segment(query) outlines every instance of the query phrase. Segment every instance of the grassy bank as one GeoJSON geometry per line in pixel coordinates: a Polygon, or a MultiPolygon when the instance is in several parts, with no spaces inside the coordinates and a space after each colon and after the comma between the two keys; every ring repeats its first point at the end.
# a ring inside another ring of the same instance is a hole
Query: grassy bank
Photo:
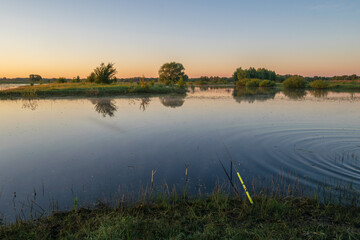
{"type": "Polygon", "coordinates": [[[68,212],[56,213],[49,217],[36,220],[28,221],[0,227],[0,239],[360,239],[360,207],[347,207],[329,204],[322,204],[315,200],[306,198],[282,197],[274,197],[254,196],[254,206],[245,201],[216,191],[206,198],[198,198],[190,199],[177,196],[156,198],[151,202],[140,202],[131,206],[109,207],[103,204],[99,204],[93,210],[87,209],[73,210],[68,212]]]}
{"type": "Polygon", "coordinates": [[[329,85],[330,90],[331,89],[342,90],[360,90],[360,82],[350,81],[331,81],[329,85]]]}
{"type": "Polygon", "coordinates": [[[177,93],[182,94],[186,92],[185,88],[180,88],[175,86],[171,87],[161,84],[157,84],[144,88],[137,84],[127,83],[105,84],[81,83],[53,83],[49,84],[19,87],[18,88],[0,91],[0,98],[10,98],[17,97],[17,98],[34,96],[32,97],[49,97],[53,96],[55,97],[78,96],[105,96],[128,95],[142,94],[147,93],[158,94],[177,93]]]}

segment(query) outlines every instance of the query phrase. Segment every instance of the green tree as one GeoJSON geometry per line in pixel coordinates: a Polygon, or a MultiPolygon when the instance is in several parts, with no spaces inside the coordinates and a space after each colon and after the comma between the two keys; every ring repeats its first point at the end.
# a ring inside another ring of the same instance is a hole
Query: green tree
{"type": "Polygon", "coordinates": [[[181,63],[171,62],[169,63],[167,63],[163,64],[159,70],[159,82],[164,83],[167,85],[176,83],[181,79],[179,78],[183,77],[183,81],[186,81],[188,78],[186,74],[185,73],[185,69],[181,63]]]}
{"type": "Polygon", "coordinates": [[[242,79],[255,79],[268,80],[275,81],[277,76],[275,72],[267,69],[265,68],[259,68],[256,70],[255,68],[251,67],[248,69],[242,69],[241,67],[237,69],[236,70],[233,75],[234,82],[236,85],[236,82],[242,79]]]}
{"type": "Polygon", "coordinates": [[[236,70],[233,75],[234,81],[235,82],[236,82],[241,79],[245,79],[246,77],[246,71],[244,70],[241,67],[237,69],[236,70]]]}
{"type": "Polygon", "coordinates": [[[80,82],[80,78],[78,75],[77,77],[72,79],[72,82],[75,83],[79,83],[80,82]]]}
{"type": "Polygon", "coordinates": [[[40,75],[34,74],[30,74],[29,77],[30,82],[31,86],[36,82],[40,83],[41,85],[42,83],[42,77],[40,75]]]}
{"type": "Polygon", "coordinates": [[[98,67],[94,69],[93,74],[92,72],[88,78],[88,81],[91,82],[99,83],[104,84],[109,84],[116,79],[115,76],[116,72],[117,74],[116,68],[114,68],[114,64],[112,63],[108,63],[106,66],[104,63],[100,63],[102,64],[98,67]]]}
{"type": "Polygon", "coordinates": [[[90,82],[91,83],[95,82],[95,73],[93,72],[87,77],[86,82],[90,82]]]}

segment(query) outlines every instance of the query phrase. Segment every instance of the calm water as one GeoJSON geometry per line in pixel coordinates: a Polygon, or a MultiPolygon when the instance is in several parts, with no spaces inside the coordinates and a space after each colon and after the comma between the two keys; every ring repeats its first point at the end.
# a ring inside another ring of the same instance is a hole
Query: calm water
{"type": "Polygon", "coordinates": [[[3,90],[5,90],[19,87],[28,85],[30,84],[1,84],[0,82],[0,91],[3,90]]]}
{"type": "Polygon", "coordinates": [[[272,176],[287,173],[289,179],[299,178],[300,182],[310,189],[317,187],[318,183],[326,181],[330,187],[339,183],[360,185],[360,93],[308,92],[238,91],[234,93],[232,89],[194,89],[186,97],[174,96],[131,98],[60,99],[34,100],[0,100],[0,211],[10,219],[14,214],[14,202],[18,212],[22,207],[26,208],[33,199],[45,209],[57,200],[60,209],[70,208],[75,197],[82,203],[91,203],[98,199],[110,198],[120,192],[131,192],[150,183],[152,169],[157,171],[154,176],[155,186],[163,186],[165,181],[168,185],[183,186],[185,179],[185,165],[188,165],[189,188],[193,191],[210,191],[217,181],[226,182],[226,177],[217,158],[229,166],[228,150],[247,183],[256,178],[267,179],[272,176]]]}

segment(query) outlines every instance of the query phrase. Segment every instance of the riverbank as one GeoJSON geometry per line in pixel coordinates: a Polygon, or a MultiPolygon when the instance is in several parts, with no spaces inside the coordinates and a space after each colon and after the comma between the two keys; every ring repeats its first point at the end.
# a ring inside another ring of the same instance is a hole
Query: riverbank
{"type": "Polygon", "coordinates": [[[205,198],[188,199],[183,197],[167,198],[161,197],[156,199],[151,203],[141,202],[131,206],[121,206],[114,208],[99,203],[95,209],[84,209],[76,210],[76,204],[73,211],[56,213],[46,218],[28,221],[20,221],[15,224],[0,227],[0,239],[356,239],[360,238],[360,207],[347,207],[330,204],[324,204],[308,198],[281,197],[267,197],[255,196],[253,206],[248,202],[222,193],[218,191],[205,198]]]}
{"type": "Polygon", "coordinates": [[[26,86],[0,91],[0,98],[18,98],[41,97],[59,97],[82,96],[86,97],[97,96],[107,96],[130,95],[142,94],[146,93],[157,94],[166,94],[173,93],[182,94],[186,93],[186,89],[175,86],[166,86],[162,84],[155,84],[152,86],[142,87],[138,84],[127,83],[105,84],[81,83],[53,83],[49,84],[46,84],[30,86],[26,86]]]}

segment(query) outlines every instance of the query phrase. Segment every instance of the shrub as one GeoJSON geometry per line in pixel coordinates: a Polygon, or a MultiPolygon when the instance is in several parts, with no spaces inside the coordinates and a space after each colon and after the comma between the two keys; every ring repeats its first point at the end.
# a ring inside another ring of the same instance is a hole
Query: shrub
{"type": "Polygon", "coordinates": [[[250,81],[246,82],[246,87],[252,88],[257,87],[259,87],[259,83],[260,85],[261,80],[257,79],[251,79],[250,81]]]}
{"type": "Polygon", "coordinates": [[[177,86],[181,88],[185,88],[186,84],[184,81],[182,75],[177,83],[177,86]]]}
{"type": "Polygon", "coordinates": [[[108,63],[106,66],[104,63],[100,63],[102,64],[98,67],[94,69],[95,79],[95,83],[109,84],[110,83],[114,80],[115,76],[116,72],[117,74],[116,68],[115,68],[113,63],[108,63]]]}
{"type": "Polygon", "coordinates": [[[274,81],[266,80],[264,80],[259,83],[259,87],[274,87],[276,85],[274,81]]]}
{"type": "Polygon", "coordinates": [[[78,75],[75,79],[74,77],[71,82],[74,83],[79,83],[80,82],[80,78],[78,75]]]}
{"type": "Polygon", "coordinates": [[[245,87],[247,82],[251,80],[249,79],[241,79],[235,82],[237,88],[238,87],[245,87]]]}
{"type": "Polygon", "coordinates": [[[67,82],[66,78],[61,77],[57,79],[56,82],[59,83],[66,83],[67,82]]]}
{"type": "Polygon", "coordinates": [[[149,89],[150,87],[150,83],[146,82],[144,75],[143,77],[139,79],[139,82],[138,82],[141,88],[145,89],[149,89]]]}
{"type": "Polygon", "coordinates": [[[329,82],[324,80],[317,80],[310,82],[310,87],[316,89],[325,89],[329,87],[329,82]]]}
{"type": "Polygon", "coordinates": [[[306,84],[306,80],[303,77],[299,76],[293,76],[285,80],[282,84],[284,88],[305,88],[306,84]]]}
{"type": "Polygon", "coordinates": [[[95,82],[95,79],[96,77],[94,72],[93,72],[87,77],[86,82],[90,82],[91,83],[95,82]]]}

